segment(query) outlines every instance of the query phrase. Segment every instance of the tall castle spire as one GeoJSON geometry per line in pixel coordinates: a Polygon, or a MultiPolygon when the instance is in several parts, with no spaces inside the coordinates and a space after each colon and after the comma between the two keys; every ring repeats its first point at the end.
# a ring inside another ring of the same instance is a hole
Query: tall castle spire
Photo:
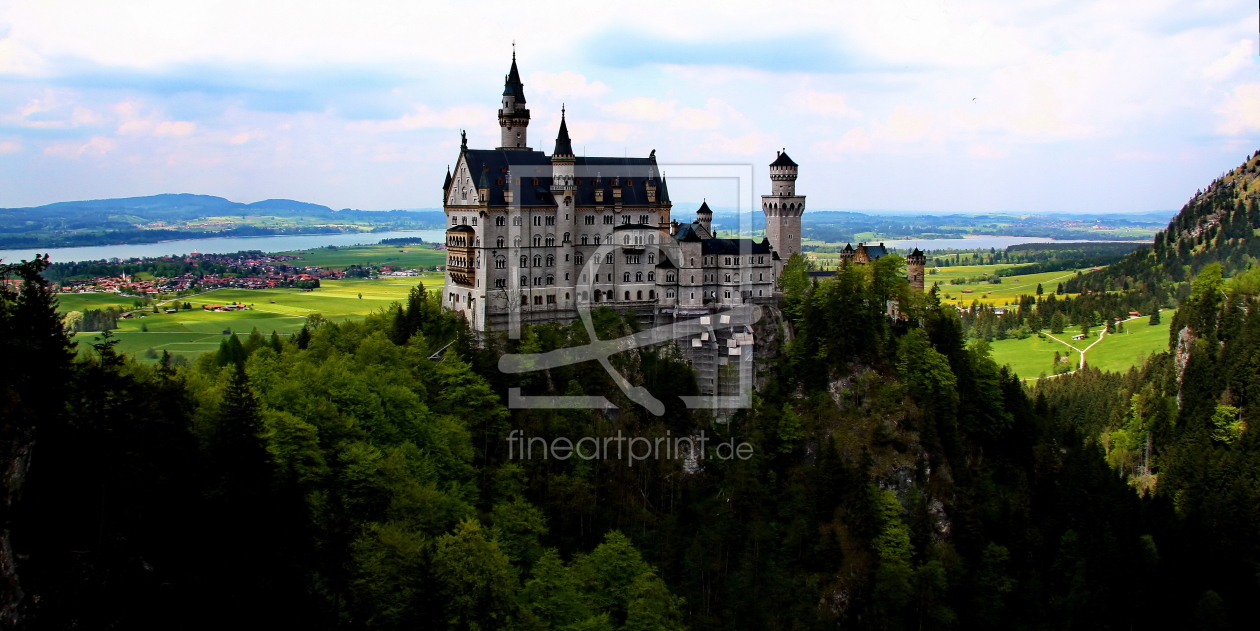
{"type": "Polygon", "coordinates": [[[553,154],[553,160],[557,157],[568,157],[572,158],[574,155],[565,117],[565,110],[562,104],[562,118],[555,147],[553,154]]]}
{"type": "Polygon", "coordinates": [[[512,62],[509,73],[505,76],[505,86],[502,96],[502,107],[498,113],[501,130],[501,143],[500,150],[531,150],[527,145],[527,129],[530,118],[530,111],[524,107],[526,101],[515,55],[515,49],[513,44],[512,62]]]}

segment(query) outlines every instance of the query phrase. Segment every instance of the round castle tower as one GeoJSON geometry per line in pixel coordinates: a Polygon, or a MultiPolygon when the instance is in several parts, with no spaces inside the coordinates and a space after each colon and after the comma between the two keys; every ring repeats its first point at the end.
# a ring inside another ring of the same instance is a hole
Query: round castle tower
{"type": "Polygon", "coordinates": [[[782,267],[792,255],[800,252],[801,230],[801,216],[804,210],[805,197],[796,194],[795,185],[798,174],[798,165],[784,151],[780,151],[769,167],[771,183],[771,194],[762,196],[763,212],[766,217],[766,236],[779,258],[776,264],[776,275],[782,271],[782,267]]]}
{"type": "Polygon", "coordinates": [[[925,282],[924,270],[926,262],[926,257],[922,251],[917,248],[906,257],[907,267],[907,276],[912,290],[923,291],[925,282]]]}

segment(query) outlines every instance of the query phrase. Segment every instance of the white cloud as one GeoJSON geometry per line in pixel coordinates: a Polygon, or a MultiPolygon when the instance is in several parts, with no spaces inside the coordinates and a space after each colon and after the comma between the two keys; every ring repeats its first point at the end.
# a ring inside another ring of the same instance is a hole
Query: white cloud
{"type": "Polygon", "coordinates": [[[372,120],[354,121],[347,124],[346,128],[354,131],[377,132],[385,132],[408,131],[429,128],[446,128],[475,127],[485,125],[496,120],[494,111],[487,108],[477,107],[453,107],[438,111],[434,111],[424,104],[418,104],[414,113],[388,120],[372,120]]]}
{"type": "Polygon", "coordinates": [[[573,96],[588,98],[600,96],[608,92],[610,87],[599,81],[588,83],[585,76],[571,71],[558,72],[560,73],[536,72],[531,74],[526,85],[526,90],[535,89],[559,97],[569,97],[573,96]]]}
{"type": "Polygon", "coordinates": [[[621,101],[604,107],[603,109],[622,118],[629,118],[634,120],[655,121],[663,120],[672,117],[675,110],[676,100],[664,101],[659,101],[654,97],[636,97],[631,99],[621,101]]]}
{"type": "Polygon", "coordinates": [[[189,121],[167,121],[156,124],[153,133],[156,136],[175,136],[182,137],[190,135],[196,129],[196,124],[189,121]]]}
{"type": "Polygon", "coordinates": [[[99,136],[94,136],[86,144],[70,143],[55,143],[43,149],[45,154],[67,158],[76,158],[86,155],[93,155],[98,156],[106,154],[115,149],[116,145],[115,141],[107,137],[99,136]]]}
{"type": "Polygon", "coordinates": [[[1260,84],[1238,85],[1225,100],[1224,104],[1216,110],[1225,117],[1218,126],[1217,130],[1224,134],[1235,135],[1260,131],[1260,84]]]}
{"type": "Polygon", "coordinates": [[[1204,70],[1204,75],[1213,80],[1218,81],[1227,80],[1244,68],[1250,67],[1254,64],[1255,50],[1255,42],[1249,39],[1239,41],[1226,55],[1216,60],[1204,70]]]}
{"type": "Polygon", "coordinates": [[[837,93],[830,93],[814,91],[804,91],[789,94],[785,98],[788,104],[795,109],[826,116],[839,117],[855,117],[860,116],[860,112],[848,106],[844,95],[837,93]]]}
{"type": "Polygon", "coordinates": [[[237,145],[245,144],[251,140],[251,134],[245,132],[241,132],[243,133],[236,134],[230,137],[229,140],[230,144],[237,145]]]}
{"type": "Polygon", "coordinates": [[[765,152],[763,138],[761,134],[754,132],[737,138],[728,138],[719,134],[714,134],[705,146],[713,152],[719,157],[726,154],[736,154],[746,156],[750,156],[765,152]]]}
{"type": "Polygon", "coordinates": [[[11,141],[0,142],[0,154],[16,153],[21,151],[25,148],[21,144],[11,141]]]}

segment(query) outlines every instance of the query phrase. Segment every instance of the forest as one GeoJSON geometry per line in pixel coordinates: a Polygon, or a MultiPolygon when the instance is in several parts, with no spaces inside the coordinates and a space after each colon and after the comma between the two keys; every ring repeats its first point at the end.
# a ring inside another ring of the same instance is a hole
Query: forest
{"type": "MultiPolygon", "coordinates": [[[[2,268],[0,340],[4,350],[0,460],[6,464],[0,503],[0,618],[17,628],[217,628],[244,619],[307,628],[592,629],[997,629],[1244,628],[1259,593],[1257,439],[1247,426],[1259,389],[1260,320],[1254,314],[1260,282],[1223,278],[1220,266],[1206,266],[1191,283],[1170,330],[1170,350],[1125,376],[1083,370],[1031,388],[994,362],[972,316],[909,289],[895,254],[817,281],[796,256],[783,275],[782,346],[762,361],[753,406],[722,419],[683,407],[678,395],[696,394],[694,371],[671,344],[618,353],[613,366],[667,404],[661,417],[635,406],[594,363],[511,375],[497,369],[501,354],[538,352],[590,342],[582,325],[526,327],[520,339],[475,338],[420,285],[407,300],[359,321],[331,322],[314,314],[296,335],[235,337],[187,367],[168,360],[145,366],[117,353],[107,332],[80,356],[61,325],[43,260],[2,268]],[[513,429],[531,436],[688,435],[703,431],[756,446],[749,460],[656,461],[509,459],[506,438],[513,429]],[[530,410],[505,407],[509,387],[527,394],[602,394],[617,406],[611,410],[530,410]],[[889,300],[900,302],[906,318],[886,318],[889,300]]],[[[1127,294],[1089,294],[1030,309],[1027,318],[1104,316],[1135,303],[1127,294]]],[[[604,307],[592,314],[601,340],[637,331],[638,323],[604,307]]]]}

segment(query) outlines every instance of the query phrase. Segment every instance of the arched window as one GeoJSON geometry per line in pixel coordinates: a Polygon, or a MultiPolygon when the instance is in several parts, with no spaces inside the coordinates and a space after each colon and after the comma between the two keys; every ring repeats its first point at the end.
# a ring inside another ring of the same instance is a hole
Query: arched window
{"type": "Polygon", "coordinates": [[[504,238],[500,236],[496,238],[496,247],[499,248],[503,248],[504,246],[504,238]]]}
{"type": "Polygon", "coordinates": [[[594,244],[596,245],[600,245],[601,243],[601,236],[597,234],[594,237],[594,244]]]}
{"type": "Polygon", "coordinates": [[[605,241],[610,244],[614,243],[613,237],[611,232],[605,235],[605,241]]]}
{"type": "Polygon", "coordinates": [[[570,233],[566,232],[565,232],[563,236],[563,240],[562,243],[566,243],[570,242],[570,233]]]}
{"type": "Polygon", "coordinates": [[[539,215],[535,215],[533,218],[533,225],[536,226],[540,226],[541,224],[542,217],[539,215]]]}
{"type": "Polygon", "coordinates": [[[514,237],[513,242],[514,247],[520,247],[521,245],[521,236],[518,236],[514,237]]]}
{"type": "Polygon", "coordinates": [[[643,280],[643,273],[641,272],[636,272],[635,275],[635,281],[638,282],[642,282],[643,280]]]}
{"type": "Polygon", "coordinates": [[[648,275],[648,281],[650,282],[655,281],[655,276],[654,272],[650,271],[649,271],[647,277],[648,275]]]}
{"type": "Polygon", "coordinates": [[[520,267],[527,267],[528,265],[528,257],[524,255],[523,255],[521,256],[520,257],[520,267]]]}
{"type": "Polygon", "coordinates": [[[506,269],[506,258],[502,257],[497,257],[495,263],[496,269],[506,269]]]}
{"type": "Polygon", "coordinates": [[[623,282],[630,282],[631,276],[630,272],[625,272],[623,275],[623,282]]]}
{"type": "Polygon", "coordinates": [[[655,244],[655,235],[653,234],[649,234],[648,237],[648,244],[655,244]]]}
{"type": "Polygon", "coordinates": [[[471,225],[473,226],[477,226],[477,217],[475,216],[471,218],[471,225]]]}
{"type": "Polygon", "coordinates": [[[579,266],[582,265],[583,261],[583,255],[580,253],[576,253],[575,256],[575,264],[579,266]]]}
{"type": "Polygon", "coordinates": [[[655,262],[655,254],[653,253],[649,253],[648,256],[648,263],[650,264],[654,264],[655,262]]]}
{"type": "Polygon", "coordinates": [[[671,283],[675,282],[675,276],[673,273],[669,273],[666,278],[667,282],[671,283]]]}
{"type": "Polygon", "coordinates": [[[627,301],[631,300],[630,299],[630,293],[629,291],[625,291],[624,294],[624,299],[627,301]]]}
{"type": "Polygon", "coordinates": [[[636,300],[642,300],[642,293],[644,293],[640,290],[636,292],[636,300]]]}
{"type": "Polygon", "coordinates": [[[528,277],[526,276],[521,276],[520,279],[520,285],[523,286],[527,286],[528,284],[528,277]]]}
{"type": "Polygon", "coordinates": [[[479,236],[475,238],[475,247],[481,247],[481,241],[479,236]]]}
{"type": "Polygon", "coordinates": [[[517,226],[521,226],[522,224],[522,219],[519,215],[514,217],[513,218],[512,225],[517,226]]]}
{"type": "Polygon", "coordinates": [[[656,298],[654,290],[649,290],[649,299],[653,300],[656,298]]]}
{"type": "Polygon", "coordinates": [[[582,234],[580,238],[580,241],[581,245],[587,245],[588,243],[588,235],[584,234],[582,234]]]}
{"type": "Polygon", "coordinates": [[[533,235],[533,245],[536,247],[540,247],[542,243],[542,239],[541,235],[533,235]]]}
{"type": "Polygon", "coordinates": [[[496,216],[495,223],[496,226],[504,226],[506,222],[504,217],[500,215],[501,216],[496,216]]]}
{"type": "Polygon", "coordinates": [[[555,245],[555,237],[551,235],[546,236],[546,246],[551,247],[555,245]]]}
{"type": "Polygon", "coordinates": [[[623,244],[628,245],[630,244],[631,240],[631,238],[629,234],[625,234],[623,238],[623,244]]]}
{"type": "Polygon", "coordinates": [[[614,253],[610,252],[606,254],[605,260],[605,264],[609,264],[610,265],[614,263],[614,253]]]}
{"type": "Polygon", "coordinates": [[[541,267],[542,256],[538,255],[533,256],[533,263],[535,267],[541,267]]]}
{"type": "Polygon", "coordinates": [[[694,267],[694,258],[693,256],[690,260],[689,266],[694,267]]]}
{"type": "Polygon", "coordinates": [[[550,267],[554,266],[554,256],[549,254],[546,258],[546,267],[550,267]]]}

